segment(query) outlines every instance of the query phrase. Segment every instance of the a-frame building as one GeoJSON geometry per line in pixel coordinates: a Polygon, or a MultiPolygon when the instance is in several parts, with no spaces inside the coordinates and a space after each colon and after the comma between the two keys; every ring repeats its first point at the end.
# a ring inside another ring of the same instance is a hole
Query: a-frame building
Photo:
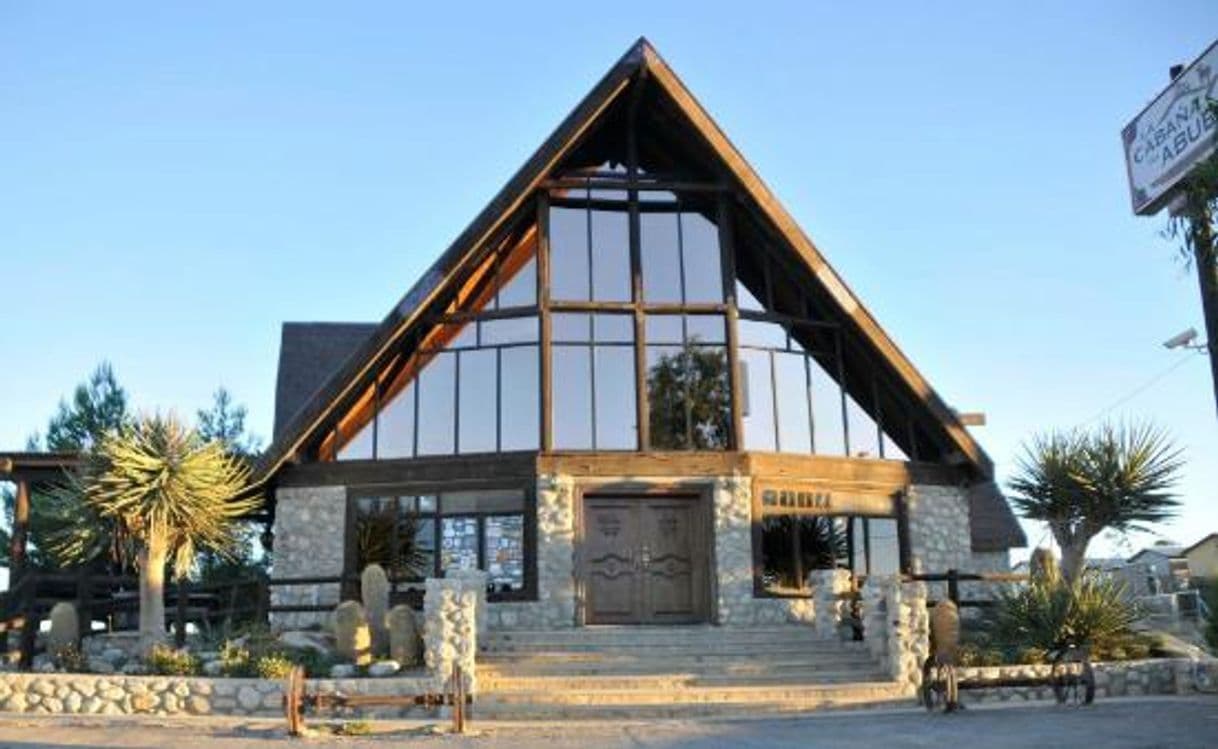
{"type": "MultiPolygon", "coordinates": [[[[701,622],[741,626],[801,619],[819,571],[843,568],[860,577],[922,571],[1006,569],[1007,550],[1026,541],[994,481],[991,462],[957,417],[891,340],[656,51],[641,39],[609,71],[380,324],[286,324],[283,331],[274,438],[255,475],[273,501],[275,578],[350,578],[371,561],[385,565],[406,597],[414,580],[475,567],[489,574],[489,627],[496,629],[701,622]]],[[[275,589],[279,604],[337,602],[342,592],[338,582],[275,589]]]]}

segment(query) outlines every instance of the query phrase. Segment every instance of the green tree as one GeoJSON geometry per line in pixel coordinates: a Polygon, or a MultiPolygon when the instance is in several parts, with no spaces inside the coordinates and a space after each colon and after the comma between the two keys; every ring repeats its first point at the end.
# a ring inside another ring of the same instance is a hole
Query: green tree
{"type": "Polygon", "coordinates": [[[730,390],[727,375],[727,358],[722,348],[703,346],[690,343],[673,353],[665,353],[650,368],[648,374],[648,396],[651,446],[664,449],[724,449],[729,445],[730,423],[730,390]]]}
{"type": "MultiPolygon", "coordinates": [[[[207,441],[173,417],[157,415],[142,418],[117,433],[103,436],[86,454],[78,474],[73,477],[67,493],[82,497],[87,511],[116,526],[109,545],[135,560],[140,575],[140,628],[142,645],[145,651],[164,640],[164,576],[168,563],[179,579],[191,572],[199,549],[231,550],[239,541],[232,521],[255,508],[257,501],[239,497],[248,476],[248,467],[228,452],[223,442],[207,441]]],[[[87,559],[96,552],[101,534],[95,526],[81,525],[63,528],[53,541],[55,554],[62,559],[87,559]]]]}
{"type": "Polygon", "coordinates": [[[1104,425],[1094,432],[1059,432],[1036,436],[1025,448],[1010,483],[1013,503],[1024,517],[1047,523],[1062,553],[1061,574],[1069,582],[1077,581],[1083,570],[1087,546],[1096,535],[1109,530],[1121,533],[1149,530],[1150,526],[1173,516],[1179,503],[1172,491],[1184,465],[1182,454],[1162,430],[1149,424],[1115,426],[1104,425]]]}
{"type": "Polygon", "coordinates": [[[261,439],[246,432],[245,423],[248,409],[243,405],[235,404],[226,388],[220,386],[213,394],[213,401],[210,409],[201,409],[197,411],[197,427],[200,437],[206,441],[216,440],[225,444],[230,452],[246,459],[253,459],[261,449],[261,439]]]}

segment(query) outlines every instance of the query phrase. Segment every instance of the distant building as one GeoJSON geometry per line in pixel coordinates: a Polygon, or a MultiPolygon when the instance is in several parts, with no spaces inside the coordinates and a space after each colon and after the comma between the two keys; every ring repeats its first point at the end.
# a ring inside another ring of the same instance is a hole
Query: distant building
{"type": "Polygon", "coordinates": [[[1142,550],[1129,559],[1123,570],[1132,595],[1139,596],[1155,595],[1174,592],[1187,589],[1189,584],[1189,567],[1183,555],[1184,546],[1169,544],[1159,544],[1142,550]]]}
{"type": "Polygon", "coordinates": [[[1218,533],[1211,533],[1182,551],[1182,555],[1187,565],[1189,575],[1193,582],[1218,580],[1218,533]]]}

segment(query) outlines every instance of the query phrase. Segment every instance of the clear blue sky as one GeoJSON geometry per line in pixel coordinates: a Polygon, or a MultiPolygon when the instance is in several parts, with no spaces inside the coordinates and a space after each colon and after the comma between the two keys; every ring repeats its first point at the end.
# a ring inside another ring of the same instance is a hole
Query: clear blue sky
{"type": "MultiPolygon", "coordinates": [[[[1166,82],[1169,65],[1195,58],[1218,34],[1218,7],[1210,0],[1157,4],[1142,2],[869,4],[866,11],[757,3],[555,5],[356,3],[51,3],[8,0],[0,8],[0,447],[16,448],[45,423],[58,401],[102,359],[110,359],[137,406],[194,412],[221,383],[249,406],[254,431],[269,435],[280,322],[287,320],[378,320],[615,59],[642,33],[652,40],[905,351],[952,405],[987,412],[990,424],[976,432],[1005,474],[1021,441],[1036,430],[1082,423],[1161,373],[1181,356],[1159,346],[1168,336],[1201,322],[1195,279],[1160,235],[1166,219],[1131,216],[1118,131],[1166,82]]],[[[1165,533],[1186,543],[1218,528],[1218,424],[1204,358],[1197,355],[1109,415],[1154,416],[1189,450],[1184,515],[1165,533]]]]}

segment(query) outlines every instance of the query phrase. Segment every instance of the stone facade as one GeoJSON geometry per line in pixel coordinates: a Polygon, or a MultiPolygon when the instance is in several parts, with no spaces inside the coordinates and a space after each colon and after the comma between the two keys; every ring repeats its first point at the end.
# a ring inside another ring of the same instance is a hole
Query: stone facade
{"type": "MultiPolygon", "coordinates": [[[[971,548],[970,518],[967,487],[923,485],[913,485],[908,493],[909,530],[911,563],[915,572],[937,573],[955,569],[965,572],[1009,572],[1009,555],[1005,552],[973,552],[971,548]]],[[[960,596],[966,599],[993,598],[993,583],[966,582],[960,584],[960,596]]],[[[937,599],[946,595],[945,583],[931,583],[930,596],[937,599]]]]}
{"type": "MultiPolygon", "coordinates": [[[[273,531],[274,535],[273,576],[278,578],[338,576],[343,573],[347,495],[345,486],[331,487],[281,488],[276,491],[277,504],[273,531]]],[[[337,583],[320,585],[274,586],[271,592],[273,605],[321,605],[332,607],[340,603],[340,587],[337,583]]],[[[325,623],[327,615],[323,613],[277,613],[272,615],[271,625],[278,629],[296,629],[325,623]]]]}

